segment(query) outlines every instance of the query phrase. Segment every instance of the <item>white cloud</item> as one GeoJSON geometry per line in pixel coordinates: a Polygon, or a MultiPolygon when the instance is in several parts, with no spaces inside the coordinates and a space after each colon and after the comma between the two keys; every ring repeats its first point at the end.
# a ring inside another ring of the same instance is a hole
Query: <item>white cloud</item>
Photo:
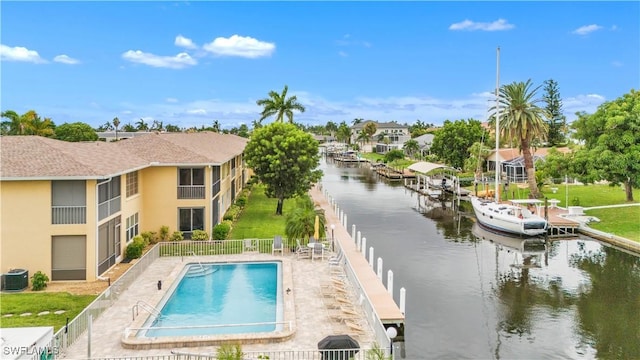
{"type": "Polygon", "coordinates": [[[570,97],[563,99],[563,106],[565,115],[567,116],[567,120],[570,122],[575,119],[575,113],[583,111],[587,113],[593,113],[597,110],[598,106],[605,102],[607,100],[604,96],[597,94],[581,94],[576,96],[570,97]]]}
{"type": "Polygon", "coordinates": [[[11,47],[1,44],[0,45],[0,60],[9,61],[25,62],[40,63],[46,63],[47,61],[41,58],[37,51],[28,49],[24,47],[11,47]]]}
{"type": "Polygon", "coordinates": [[[69,57],[68,55],[62,54],[63,55],[58,55],[54,57],[53,61],[65,64],[73,65],[81,63],[80,62],[80,61],[76,59],[69,57]]]}
{"type": "Polygon", "coordinates": [[[234,35],[228,38],[219,37],[210,43],[204,45],[202,49],[219,56],[235,56],[249,58],[256,58],[265,56],[269,56],[275,51],[275,44],[267,42],[260,41],[254,38],[234,35]]]}
{"type": "Polygon", "coordinates": [[[155,67],[178,69],[184,68],[189,66],[196,65],[197,61],[188,54],[184,52],[178,54],[174,56],[160,56],[149,53],[146,53],[139,50],[134,51],[130,50],[122,54],[123,59],[136,63],[144,64],[155,67]]]}
{"type": "Polygon", "coordinates": [[[186,110],[187,114],[198,115],[206,115],[207,113],[208,112],[204,109],[194,109],[190,110],[186,110]]]}
{"type": "Polygon", "coordinates": [[[338,54],[342,57],[348,57],[348,53],[347,53],[343,51],[339,51],[338,54]]]}
{"type": "Polygon", "coordinates": [[[595,24],[592,24],[588,25],[582,26],[571,32],[574,34],[581,35],[586,35],[595,31],[602,29],[602,26],[595,24]]]}
{"type": "Polygon", "coordinates": [[[509,30],[515,28],[515,25],[509,24],[507,20],[503,19],[499,19],[495,21],[491,22],[475,22],[467,19],[461,22],[455,23],[450,25],[449,30],[459,30],[474,31],[478,30],[485,31],[500,31],[509,30]]]}
{"type": "Polygon", "coordinates": [[[133,113],[132,112],[131,110],[123,110],[121,113],[125,115],[129,115],[133,113]]]}
{"type": "Polygon", "coordinates": [[[174,98],[169,97],[171,98],[166,98],[165,101],[169,103],[177,103],[178,101],[178,99],[174,98]]]}
{"type": "Polygon", "coordinates": [[[183,35],[180,35],[176,36],[174,44],[177,46],[189,49],[193,49],[197,48],[197,45],[193,43],[194,42],[190,39],[182,36],[183,35]]]}

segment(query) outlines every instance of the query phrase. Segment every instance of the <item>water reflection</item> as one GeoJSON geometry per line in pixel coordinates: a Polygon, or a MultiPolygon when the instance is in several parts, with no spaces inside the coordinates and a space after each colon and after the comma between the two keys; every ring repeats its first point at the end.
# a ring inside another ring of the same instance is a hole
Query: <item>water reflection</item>
{"type": "Polygon", "coordinates": [[[598,242],[588,238],[554,241],[540,247],[509,245],[489,235],[477,236],[467,202],[455,203],[449,200],[427,200],[404,188],[400,181],[388,182],[364,166],[339,167],[323,163],[323,186],[348,216],[348,229],[355,223],[377,255],[384,259],[384,268],[394,270],[395,288],[407,288],[406,353],[408,359],[495,358],[524,359],[560,358],[565,359],[614,358],[640,358],[640,262],[638,257],[602,245],[598,242]]]}

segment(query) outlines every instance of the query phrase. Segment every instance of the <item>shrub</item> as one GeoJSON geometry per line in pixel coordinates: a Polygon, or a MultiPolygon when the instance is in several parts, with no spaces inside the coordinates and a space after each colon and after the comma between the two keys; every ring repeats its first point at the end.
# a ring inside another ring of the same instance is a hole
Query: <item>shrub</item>
{"type": "Polygon", "coordinates": [[[171,236],[170,239],[170,241],[180,241],[184,239],[183,233],[180,231],[174,231],[171,236]]]}
{"type": "Polygon", "coordinates": [[[142,232],[140,235],[144,241],[145,246],[150,245],[148,244],[153,244],[157,243],[157,239],[156,232],[150,231],[145,231],[147,232],[142,232]]]}
{"type": "Polygon", "coordinates": [[[194,230],[192,233],[191,239],[194,240],[199,241],[208,240],[209,238],[209,236],[207,232],[203,230],[194,230]]]}
{"type": "Polygon", "coordinates": [[[241,360],[244,358],[244,354],[242,348],[240,344],[223,344],[217,349],[216,360],[241,360]]]}
{"type": "Polygon", "coordinates": [[[241,211],[241,208],[237,205],[233,204],[235,205],[231,205],[223,217],[223,221],[224,220],[234,221],[237,218],[241,211]]]}
{"type": "Polygon", "coordinates": [[[228,235],[231,229],[231,224],[227,221],[223,221],[223,222],[216,225],[214,227],[212,231],[213,239],[218,240],[225,240],[228,235]]]}
{"type": "Polygon", "coordinates": [[[160,228],[158,236],[160,241],[168,241],[169,239],[169,227],[165,225],[164,225],[160,227],[160,228]]]}
{"type": "Polygon", "coordinates": [[[246,195],[240,195],[236,200],[236,205],[242,208],[243,207],[246,205],[248,199],[247,199],[246,195]]]}
{"type": "Polygon", "coordinates": [[[142,254],[143,250],[145,246],[145,242],[142,236],[138,235],[134,237],[132,242],[127,246],[126,251],[126,257],[129,259],[134,259],[139,258],[142,254]]]}
{"type": "Polygon", "coordinates": [[[40,271],[37,271],[36,273],[31,276],[32,282],[32,290],[34,291],[38,291],[42,290],[47,287],[47,282],[48,284],[49,280],[48,276],[40,271]]]}

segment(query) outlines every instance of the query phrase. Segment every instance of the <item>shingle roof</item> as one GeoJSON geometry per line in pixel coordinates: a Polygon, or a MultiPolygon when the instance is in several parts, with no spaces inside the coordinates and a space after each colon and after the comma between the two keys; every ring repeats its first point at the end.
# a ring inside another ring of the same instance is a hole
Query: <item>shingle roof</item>
{"type": "Polygon", "coordinates": [[[351,127],[353,129],[360,129],[364,128],[364,125],[370,122],[375,123],[377,128],[379,129],[384,128],[408,128],[408,126],[399,124],[395,122],[377,122],[372,120],[368,120],[356,124],[351,127]]]}
{"type": "Polygon", "coordinates": [[[226,162],[232,157],[242,152],[248,140],[234,135],[204,132],[200,133],[173,133],[151,134],[113,143],[101,142],[72,143],[36,136],[0,136],[0,179],[73,177],[80,178],[101,178],[119,174],[155,164],[213,164],[226,162]]]}

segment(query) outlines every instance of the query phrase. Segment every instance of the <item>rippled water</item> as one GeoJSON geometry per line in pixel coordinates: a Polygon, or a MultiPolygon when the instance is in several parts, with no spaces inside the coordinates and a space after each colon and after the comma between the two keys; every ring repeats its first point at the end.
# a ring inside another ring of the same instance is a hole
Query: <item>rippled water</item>
{"type": "Polygon", "coordinates": [[[640,258],[583,236],[576,239],[555,241],[547,246],[515,246],[506,239],[474,228],[472,220],[450,209],[449,203],[425,204],[424,198],[406,189],[398,181],[394,184],[379,178],[366,167],[346,166],[323,162],[323,186],[347,214],[349,230],[353,223],[375,250],[375,257],[383,257],[385,270],[393,270],[396,302],[399,287],[407,288],[405,356],[409,359],[562,359],[623,358],[640,359],[640,258]]]}

